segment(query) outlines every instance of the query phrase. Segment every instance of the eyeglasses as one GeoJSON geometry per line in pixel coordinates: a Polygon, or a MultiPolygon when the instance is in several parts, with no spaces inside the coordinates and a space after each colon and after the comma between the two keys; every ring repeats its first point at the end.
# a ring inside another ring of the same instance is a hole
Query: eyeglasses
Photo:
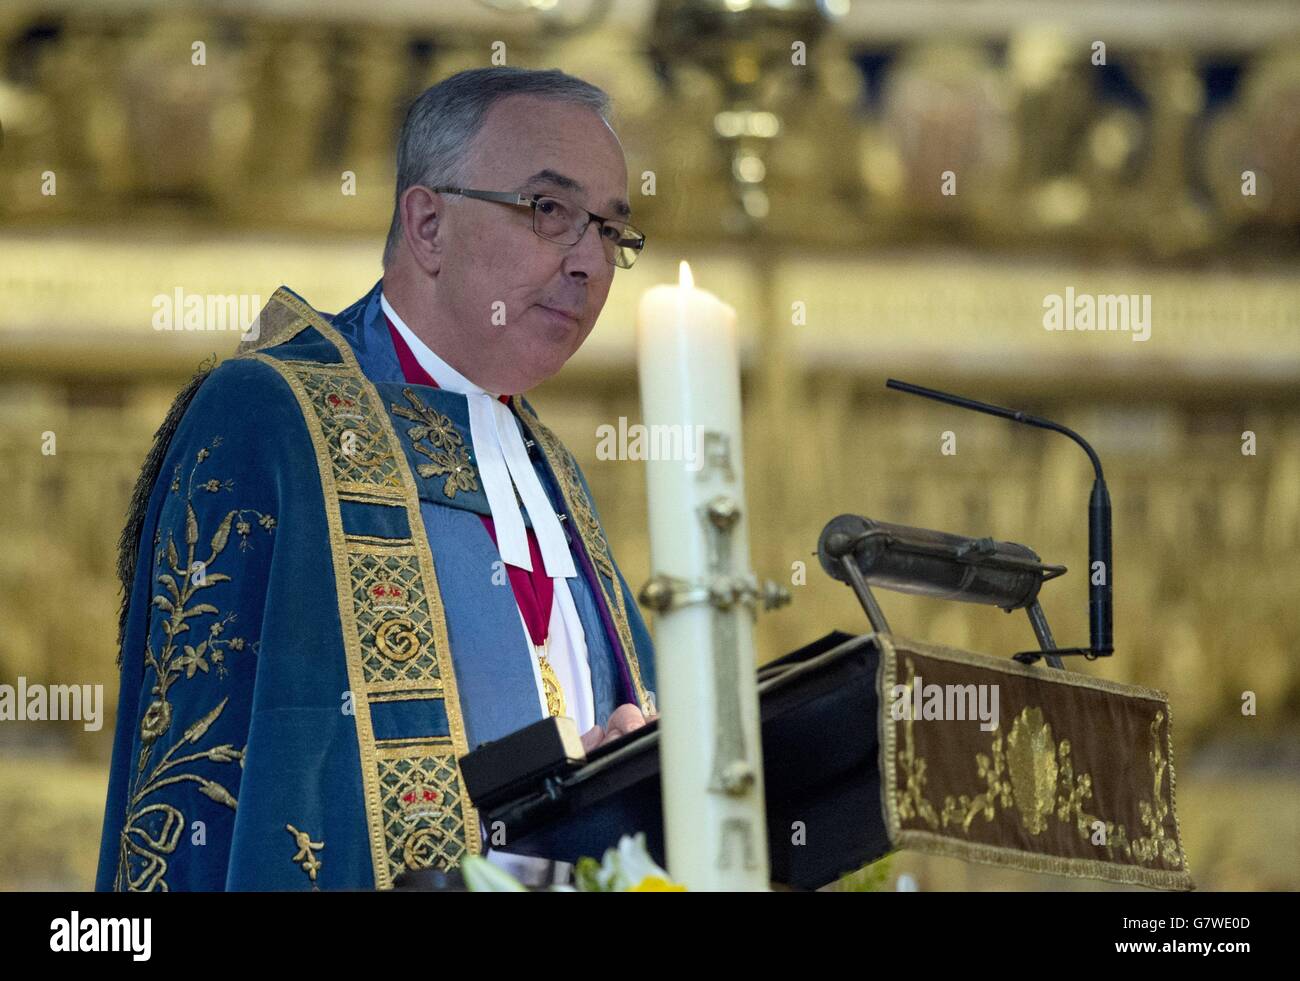
{"type": "Polygon", "coordinates": [[[494,192],[444,186],[429,188],[436,193],[451,193],[477,199],[530,208],[533,214],[533,230],[539,237],[565,245],[574,245],[580,242],[592,220],[598,223],[601,241],[608,261],[620,268],[630,268],[645,245],[645,235],[626,222],[597,215],[560,198],[541,194],[526,195],[515,192],[494,192]]]}

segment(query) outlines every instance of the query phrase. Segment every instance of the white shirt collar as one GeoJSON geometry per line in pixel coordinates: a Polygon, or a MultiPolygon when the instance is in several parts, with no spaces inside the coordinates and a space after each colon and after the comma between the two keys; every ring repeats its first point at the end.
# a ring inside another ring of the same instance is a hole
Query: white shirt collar
{"type": "Polygon", "coordinates": [[[531,554],[515,488],[530,515],[548,576],[569,578],[577,575],[566,537],[553,507],[541,485],[523,444],[519,421],[499,397],[468,380],[437,355],[412,332],[381,293],[381,306],[420,364],[440,387],[467,397],[471,440],[494,524],[499,552],[505,562],[532,572],[531,554]]]}
{"type": "Polygon", "coordinates": [[[441,358],[418,337],[392,307],[381,291],[381,305],[384,312],[402,336],[420,364],[435,381],[439,387],[462,394],[489,394],[495,399],[499,398],[500,393],[489,392],[468,379],[441,358]]]}

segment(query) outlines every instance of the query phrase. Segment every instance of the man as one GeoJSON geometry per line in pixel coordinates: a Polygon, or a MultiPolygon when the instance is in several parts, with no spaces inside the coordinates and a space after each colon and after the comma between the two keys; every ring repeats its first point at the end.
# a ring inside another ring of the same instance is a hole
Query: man
{"type": "MultiPolygon", "coordinates": [[[[495,68],[458,73],[422,94],[408,112],[400,137],[396,201],[380,283],[333,319],[281,286],[234,358],[191,382],[176,401],[145,465],[123,537],[121,693],[97,885],[102,890],[388,888],[404,869],[451,867],[490,844],[460,780],[457,757],[551,714],[574,718],[588,748],[636,729],[654,717],[653,653],[648,630],[612,557],[584,477],[573,458],[520,394],[557,372],[585,341],[603,307],[616,267],[629,267],[645,240],[628,222],[627,169],[603,91],[561,72],[495,68]]],[[[537,861],[514,855],[516,871],[538,875],[537,861]]]]}

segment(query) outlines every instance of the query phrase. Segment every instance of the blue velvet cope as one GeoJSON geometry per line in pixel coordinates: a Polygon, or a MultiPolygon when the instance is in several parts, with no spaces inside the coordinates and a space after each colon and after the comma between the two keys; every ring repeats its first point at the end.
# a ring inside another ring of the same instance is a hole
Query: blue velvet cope
{"type": "MultiPolygon", "coordinates": [[[[338,585],[338,536],[379,543],[411,537],[413,520],[405,508],[367,499],[343,500],[332,532],[311,420],[276,364],[348,367],[330,331],[307,325],[260,353],[225,361],[202,383],[171,440],[149,499],[124,635],[119,704],[96,888],[100,890],[369,889],[388,884],[393,862],[452,864],[478,828],[452,800],[456,774],[415,771],[398,759],[385,771],[400,793],[377,804],[368,798],[366,766],[344,640],[351,614],[338,585]],[[429,853],[416,830],[443,842],[429,853]]],[[[432,556],[458,698],[436,692],[369,700],[368,726],[380,746],[423,741],[446,747],[459,724],[467,749],[527,726],[542,717],[531,665],[532,652],[491,540],[478,516],[490,513],[481,481],[448,497],[445,475],[420,476],[412,422],[392,409],[420,404],[447,418],[474,461],[465,396],[404,381],[381,313],[379,285],[329,321],[379,395],[418,491],[418,515],[432,556]]],[[[653,696],[654,668],[652,640],[622,572],[603,579],[565,502],[562,476],[539,446],[532,461],[564,524],[580,575],[568,581],[586,635],[598,724],[621,703],[639,701],[634,678],[653,696]],[[624,651],[614,590],[619,591],[632,650],[624,651]]],[[[516,398],[513,409],[536,415],[526,399],[516,398]]],[[[589,502],[591,491],[579,469],[576,482],[589,502]]],[[[325,411],[352,411],[333,402],[325,411]]]]}

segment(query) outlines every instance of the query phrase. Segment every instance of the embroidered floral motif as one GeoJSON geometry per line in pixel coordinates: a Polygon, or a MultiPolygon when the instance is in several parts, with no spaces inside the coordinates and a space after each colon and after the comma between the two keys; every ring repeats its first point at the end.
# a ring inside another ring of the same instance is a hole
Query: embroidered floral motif
{"type": "MultiPolygon", "coordinates": [[[[228,545],[232,525],[241,538],[240,548],[248,548],[246,515],[255,515],[269,534],[275,519],[254,510],[230,510],[210,538],[206,560],[197,560],[200,537],[198,518],[192,502],[195,492],[216,493],[233,490],[233,480],[210,479],[194,484],[197,471],[222,443],[219,437],[197,452],[185,489],[184,563],[175,542],[175,533],[167,532],[166,545],[155,554],[155,567],[164,570],[156,577],[163,590],[153,597],[153,605],[167,615],[161,626],[166,641],[158,652],[148,640],[144,652],[145,668],[154,672],[151,699],[140,722],[141,748],[121,838],[116,888],[143,891],[166,890],[167,857],[173,853],[186,826],[183,812],[171,803],[144,803],[148,798],[166,786],[193,781],[201,794],[234,810],[238,801],[223,784],[193,772],[174,772],[178,767],[201,760],[219,763],[243,762],[243,750],[226,743],[176,757],[181,747],[197,745],[223,711],[228,701],[224,698],[200,720],[189,726],[152,768],[148,769],[156,743],[171,729],[175,715],[167,694],[177,681],[214,670],[218,678],[227,675],[226,654],[245,650],[245,638],[224,635],[237,616],[233,613],[222,615],[215,605],[196,601],[201,591],[232,577],[211,570],[228,545]],[[184,643],[184,635],[204,616],[215,617],[207,626],[207,636],[196,644],[184,643]]],[[[179,495],[182,484],[180,465],[174,472],[169,491],[179,495]]]]}
{"type": "MultiPolygon", "coordinates": [[[[1141,866],[1161,862],[1176,870],[1185,865],[1177,840],[1166,832],[1165,823],[1170,811],[1163,792],[1168,762],[1162,749],[1161,732],[1166,714],[1158,709],[1150,725],[1153,801],[1138,801],[1139,816],[1149,835],[1131,840],[1124,824],[1105,820],[1084,810],[1084,805],[1094,797],[1091,774],[1075,776],[1069,739],[1056,743],[1039,707],[1026,707],[1018,714],[1005,741],[1001,730],[992,738],[991,755],[976,754],[976,773],[986,786],[981,794],[946,795],[941,812],[926,797],[926,760],[916,754],[910,712],[901,722],[903,738],[896,762],[904,783],[897,804],[899,819],[923,821],[932,831],[957,826],[967,835],[976,816],[992,822],[1001,808],[1004,813],[1017,812],[1022,825],[1032,836],[1044,832],[1053,813],[1059,822],[1073,822],[1080,837],[1091,841],[1098,827],[1104,828],[1103,847],[1113,859],[1117,854],[1141,866]]],[[[903,702],[910,702],[916,672],[910,658],[906,659],[903,702]]]]}
{"type": "Polygon", "coordinates": [[[472,492],[477,490],[477,473],[470,460],[462,437],[449,417],[428,406],[409,388],[403,388],[403,394],[412,405],[391,404],[392,413],[417,424],[406,429],[414,450],[430,459],[431,463],[418,465],[415,469],[425,479],[446,475],[443,490],[446,497],[453,499],[458,491],[472,492]]]}
{"type": "Polygon", "coordinates": [[[290,824],[286,824],[286,829],[294,838],[298,849],[297,853],[293,856],[292,861],[299,864],[310,880],[314,891],[320,891],[317,882],[317,875],[322,866],[322,862],[316,857],[315,851],[324,849],[324,842],[314,842],[307,833],[299,830],[290,824]]]}
{"type": "MultiPolygon", "coordinates": [[[[169,803],[157,803],[141,806],[145,799],[168,785],[189,781],[196,782],[200,793],[235,810],[237,801],[222,784],[193,773],[170,773],[174,768],[201,760],[219,763],[239,762],[242,768],[244,751],[229,744],[219,745],[178,757],[173,756],[181,747],[197,744],[221,714],[229,700],[224,698],[213,710],[185,731],[182,737],[161,758],[145,780],[137,782],[128,804],[128,816],[122,831],[117,881],[115,888],[119,891],[166,891],[167,857],[174,852],[187,825],[182,810],[169,803]]],[[[170,722],[170,706],[165,702],[155,702],[150,708],[164,706],[166,722],[170,722]]],[[[141,752],[141,761],[147,760],[149,746],[141,752]]]]}

